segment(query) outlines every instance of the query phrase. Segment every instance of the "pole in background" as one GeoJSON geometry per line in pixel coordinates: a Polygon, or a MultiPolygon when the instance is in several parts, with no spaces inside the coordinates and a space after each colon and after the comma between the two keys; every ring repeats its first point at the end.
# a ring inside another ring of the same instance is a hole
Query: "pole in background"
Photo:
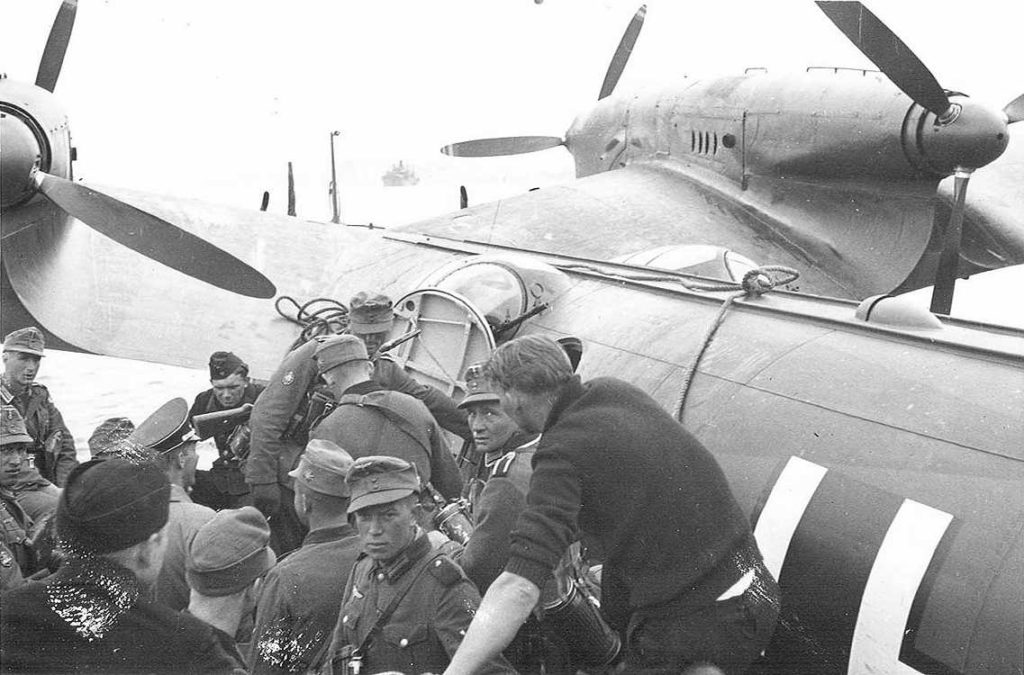
{"type": "Polygon", "coordinates": [[[340,224],[340,202],[337,183],[336,172],[335,143],[334,144],[335,137],[339,136],[341,132],[336,130],[330,133],[331,174],[330,193],[332,204],[333,213],[331,223],[340,224]]]}

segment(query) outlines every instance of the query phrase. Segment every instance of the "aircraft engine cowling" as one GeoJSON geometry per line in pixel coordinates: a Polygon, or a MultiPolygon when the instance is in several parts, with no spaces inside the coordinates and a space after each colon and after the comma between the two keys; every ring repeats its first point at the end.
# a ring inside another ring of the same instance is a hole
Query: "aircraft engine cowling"
{"type": "Polygon", "coordinates": [[[932,113],[914,104],[909,111],[903,127],[902,140],[908,159],[919,170],[944,176],[952,173],[957,167],[976,168],[984,166],[998,158],[1007,148],[1009,140],[1006,115],[998,110],[978,103],[964,96],[957,96],[950,98],[955,108],[948,121],[942,122],[932,113]]]}
{"type": "Polygon", "coordinates": [[[16,111],[2,110],[0,114],[0,137],[2,137],[2,151],[0,151],[0,209],[4,210],[25,203],[35,193],[35,185],[31,178],[33,170],[41,165],[44,157],[45,141],[37,130],[30,125],[31,120],[18,116],[16,111]]]}

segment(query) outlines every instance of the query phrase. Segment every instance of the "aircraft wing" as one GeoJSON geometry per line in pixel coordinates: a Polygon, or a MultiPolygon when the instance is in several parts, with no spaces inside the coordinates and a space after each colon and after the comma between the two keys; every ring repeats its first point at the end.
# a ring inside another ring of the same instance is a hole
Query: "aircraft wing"
{"type": "Polygon", "coordinates": [[[762,265],[777,264],[795,268],[802,276],[790,289],[838,297],[861,298],[895,289],[916,266],[932,233],[934,192],[929,186],[868,184],[849,181],[803,183],[798,180],[754,178],[745,191],[717,176],[698,175],[664,163],[635,163],[613,171],[591,175],[560,186],[548,187],[406,226],[402,230],[506,246],[604,260],[667,245],[710,244],[733,250],[762,265]]]}

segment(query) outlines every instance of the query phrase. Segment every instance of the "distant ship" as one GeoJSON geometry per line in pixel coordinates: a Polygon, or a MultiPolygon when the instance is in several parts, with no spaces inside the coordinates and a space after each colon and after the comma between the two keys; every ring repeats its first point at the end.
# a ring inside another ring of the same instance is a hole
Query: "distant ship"
{"type": "Polygon", "coordinates": [[[419,179],[415,172],[412,168],[407,166],[400,160],[384,173],[381,178],[384,186],[390,187],[415,185],[419,183],[419,179]]]}

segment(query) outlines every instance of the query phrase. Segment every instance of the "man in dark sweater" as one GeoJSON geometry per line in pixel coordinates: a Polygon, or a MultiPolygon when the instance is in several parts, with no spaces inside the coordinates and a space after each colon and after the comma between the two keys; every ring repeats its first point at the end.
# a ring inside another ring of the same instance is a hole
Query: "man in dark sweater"
{"type": "Polygon", "coordinates": [[[582,384],[559,345],[546,337],[526,336],[499,347],[488,363],[488,373],[499,389],[504,410],[527,432],[543,432],[535,457],[527,504],[512,534],[510,559],[500,577],[490,586],[474,622],[446,673],[472,673],[481,660],[503,649],[536,605],[541,589],[569,545],[581,534],[593,536],[603,551],[602,613],[625,637],[625,659],[628,669],[658,668],[678,671],[693,663],[712,663],[730,675],[742,673],[768,644],[778,613],[778,586],[765,567],[748,523],[713,456],[648,395],[625,382],[605,377],[582,384]]]}

